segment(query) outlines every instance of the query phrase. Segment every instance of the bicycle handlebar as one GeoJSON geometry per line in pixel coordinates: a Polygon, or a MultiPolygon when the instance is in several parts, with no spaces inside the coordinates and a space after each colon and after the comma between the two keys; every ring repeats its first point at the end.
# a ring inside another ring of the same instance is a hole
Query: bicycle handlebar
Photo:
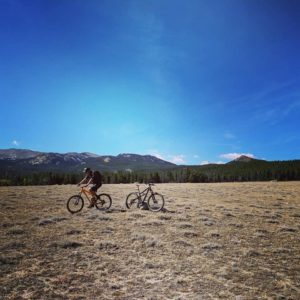
{"type": "Polygon", "coordinates": [[[84,188],[89,186],[88,185],[79,185],[80,188],[84,188]]]}

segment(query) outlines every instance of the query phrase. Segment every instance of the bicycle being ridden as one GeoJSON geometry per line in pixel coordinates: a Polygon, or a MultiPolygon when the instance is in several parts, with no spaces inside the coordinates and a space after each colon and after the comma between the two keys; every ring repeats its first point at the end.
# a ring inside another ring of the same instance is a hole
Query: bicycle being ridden
{"type": "Polygon", "coordinates": [[[136,205],[137,209],[143,207],[146,203],[149,210],[158,212],[159,211],[163,209],[164,205],[164,198],[162,194],[157,193],[152,190],[153,183],[149,183],[147,188],[145,190],[141,191],[140,192],[139,184],[136,184],[138,190],[137,192],[133,192],[128,195],[126,199],[126,207],[129,209],[134,206],[136,205]]]}
{"type": "Polygon", "coordinates": [[[99,171],[93,171],[89,168],[84,168],[85,178],[84,176],[83,180],[78,183],[77,186],[84,184],[87,186],[91,185],[91,188],[90,186],[89,191],[92,196],[92,198],[90,199],[88,198],[89,202],[90,200],[90,205],[87,207],[90,208],[94,207],[97,196],[96,194],[97,190],[101,187],[102,183],[102,179],[101,175],[99,171]]]}
{"type": "Polygon", "coordinates": [[[90,203],[88,207],[89,208],[95,207],[100,210],[106,210],[110,208],[112,201],[110,195],[102,193],[98,195],[96,193],[98,189],[102,186],[102,177],[99,171],[93,171],[89,168],[84,168],[85,178],[76,185],[79,186],[83,184],[87,184],[81,187],[81,189],[78,195],[75,195],[69,198],[67,202],[67,209],[72,213],[80,212],[83,207],[84,203],[83,194],[90,203]],[[92,187],[87,188],[89,184],[92,187]]]}
{"type": "MultiPolygon", "coordinates": [[[[80,190],[79,194],[71,196],[68,200],[67,203],[67,208],[69,212],[73,213],[77,213],[81,211],[84,205],[84,199],[83,195],[91,204],[91,199],[89,198],[93,196],[92,195],[89,188],[87,190],[86,186],[82,186],[80,190]]],[[[110,195],[108,194],[102,193],[97,195],[96,196],[96,200],[94,200],[94,206],[99,210],[105,211],[109,209],[110,208],[112,204],[112,200],[110,195]]]]}

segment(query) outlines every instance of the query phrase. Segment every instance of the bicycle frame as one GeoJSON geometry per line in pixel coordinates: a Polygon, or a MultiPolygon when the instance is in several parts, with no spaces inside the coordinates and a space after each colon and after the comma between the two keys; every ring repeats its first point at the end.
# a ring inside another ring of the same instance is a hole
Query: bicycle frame
{"type": "Polygon", "coordinates": [[[149,183],[147,188],[143,189],[145,190],[140,190],[140,185],[136,183],[137,189],[139,191],[132,192],[127,195],[125,202],[127,209],[129,209],[135,205],[136,205],[137,208],[144,209],[148,209],[152,211],[161,211],[164,205],[164,198],[162,194],[157,193],[152,190],[153,183],[149,183]],[[148,204],[145,207],[144,204],[148,204]]]}
{"type": "Polygon", "coordinates": [[[86,198],[90,201],[91,201],[90,198],[91,194],[92,196],[91,192],[84,187],[81,187],[81,189],[79,193],[79,194],[81,197],[83,193],[84,194],[86,198]]]}
{"type": "Polygon", "coordinates": [[[147,198],[149,191],[151,195],[152,193],[153,195],[153,192],[151,188],[151,186],[147,187],[146,189],[141,192],[140,193],[139,185],[137,185],[138,189],[138,196],[140,200],[141,198],[143,203],[147,198]],[[144,196],[142,200],[142,198],[143,194],[144,196]]]}
{"type": "Polygon", "coordinates": [[[84,202],[88,201],[90,204],[89,208],[93,207],[95,206],[98,210],[102,210],[103,211],[107,210],[111,207],[112,203],[112,200],[110,195],[106,193],[96,194],[96,198],[94,199],[91,197],[95,195],[85,186],[81,186],[80,189],[79,193],[70,197],[67,202],[67,208],[69,212],[74,213],[81,211],[84,205],[84,202]]]}

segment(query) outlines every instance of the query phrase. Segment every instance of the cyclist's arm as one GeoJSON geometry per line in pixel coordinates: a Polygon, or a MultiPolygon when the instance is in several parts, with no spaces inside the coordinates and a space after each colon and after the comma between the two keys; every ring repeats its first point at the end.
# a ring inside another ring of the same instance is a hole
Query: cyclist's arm
{"type": "Polygon", "coordinates": [[[87,185],[91,184],[93,180],[93,178],[91,177],[86,184],[87,185]]]}
{"type": "Polygon", "coordinates": [[[87,177],[86,177],[76,185],[78,185],[78,186],[82,184],[85,184],[87,181],[87,177]]]}

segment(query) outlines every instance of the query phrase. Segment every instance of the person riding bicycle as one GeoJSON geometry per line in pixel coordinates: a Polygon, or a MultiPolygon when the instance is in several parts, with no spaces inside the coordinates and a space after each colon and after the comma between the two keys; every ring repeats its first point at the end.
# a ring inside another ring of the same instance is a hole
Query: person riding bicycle
{"type": "Polygon", "coordinates": [[[91,185],[90,189],[89,190],[92,196],[90,203],[91,204],[87,207],[90,208],[94,207],[96,200],[97,196],[96,194],[97,190],[101,187],[102,183],[102,180],[101,175],[99,171],[93,171],[89,168],[84,168],[83,172],[85,173],[85,176],[82,181],[81,181],[76,185],[78,186],[82,184],[91,185]]]}

